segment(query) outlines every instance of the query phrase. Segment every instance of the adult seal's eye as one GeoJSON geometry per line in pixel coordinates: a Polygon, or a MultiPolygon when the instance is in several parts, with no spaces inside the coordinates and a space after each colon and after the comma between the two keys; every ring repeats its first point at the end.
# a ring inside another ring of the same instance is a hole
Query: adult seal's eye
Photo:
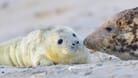
{"type": "Polygon", "coordinates": [[[62,44],[63,43],[63,39],[59,39],[58,42],[58,44],[62,44]]]}
{"type": "Polygon", "coordinates": [[[104,28],[107,30],[105,31],[111,32],[113,30],[111,29],[113,28],[109,27],[104,28]]]}
{"type": "Polygon", "coordinates": [[[72,36],[73,34],[73,37],[77,37],[76,36],[73,32],[72,36]]]}

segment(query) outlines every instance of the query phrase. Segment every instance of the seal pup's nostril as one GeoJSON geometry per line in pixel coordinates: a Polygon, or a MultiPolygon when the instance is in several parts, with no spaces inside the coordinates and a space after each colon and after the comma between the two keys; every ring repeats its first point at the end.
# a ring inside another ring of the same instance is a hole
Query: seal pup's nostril
{"type": "Polygon", "coordinates": [[[76,44],[79,44],[79,41],[76,41],[76,44]]]}
{"type": "Polygon", "coordinates": [[[73,46],[76,46],[74,45],[76,44],[72,43],[73,46]]]}
{"type": "Polygon", "coordinates": [[[74,46],[76,45],[79,44],[79,41],[73,41],[75,42],[71,44],[74,46]]]}

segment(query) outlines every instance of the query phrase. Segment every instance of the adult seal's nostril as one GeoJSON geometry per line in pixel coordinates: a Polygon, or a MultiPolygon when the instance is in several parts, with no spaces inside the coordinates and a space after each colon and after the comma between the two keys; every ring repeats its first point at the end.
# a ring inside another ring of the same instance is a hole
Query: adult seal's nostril
{"type": "Polygon", "coordinates": [[[87,45],[87,39],[84,39],[83,44],[86,45],[87,45]]]}

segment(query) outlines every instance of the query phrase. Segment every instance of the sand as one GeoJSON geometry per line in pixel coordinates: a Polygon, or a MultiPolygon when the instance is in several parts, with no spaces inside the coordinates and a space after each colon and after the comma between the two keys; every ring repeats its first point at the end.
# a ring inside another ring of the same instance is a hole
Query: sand
{"type": "MultiPolygon", "coordinates": [[[[113,15],[125,9],[136,7],[138,4],[138,0],[133,0],[129,1],[123,0],[0,0],[0,42],[1,42],[20,36],[25,36],[27,33],[36,29],[43,28],[50,26],[57,25],[61,25],[68,26],[74,29],[79,35],[82,40],[90,33],[94,31],[98,28],[109,18],[113,15]]],[[[69,65],[59,65],[45,66],[41,66],[34,68],[23,68],[7,66],[0,66],[0,78],[137,78],[138,76],[138,61],[136,60],[123,61],[116,57],[101,53],[101,52],[94,53],[90,54],[91,58],[91,60],[89,64],[69,65]]]]}

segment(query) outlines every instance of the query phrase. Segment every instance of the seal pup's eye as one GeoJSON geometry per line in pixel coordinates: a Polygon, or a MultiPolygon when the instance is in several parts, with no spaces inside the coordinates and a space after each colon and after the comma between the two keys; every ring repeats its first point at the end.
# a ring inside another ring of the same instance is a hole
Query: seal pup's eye
{"type": "Polygon", "coordinates": [[[63,43],[63,39],[59,39],[58,42],[58,44],[62,44],[63,43]]]}
{"type": "Polygon", "coordinates": [[[113,31],[112,30],[112,29],[113,28],[109,27],[104,28],[109,32],[113,31]]]}
{"type": "Polygon", "coordinates": [[[73,37],[77,37],[76,36],[73,32],[72,36],[73,34],[73,37]]]}

